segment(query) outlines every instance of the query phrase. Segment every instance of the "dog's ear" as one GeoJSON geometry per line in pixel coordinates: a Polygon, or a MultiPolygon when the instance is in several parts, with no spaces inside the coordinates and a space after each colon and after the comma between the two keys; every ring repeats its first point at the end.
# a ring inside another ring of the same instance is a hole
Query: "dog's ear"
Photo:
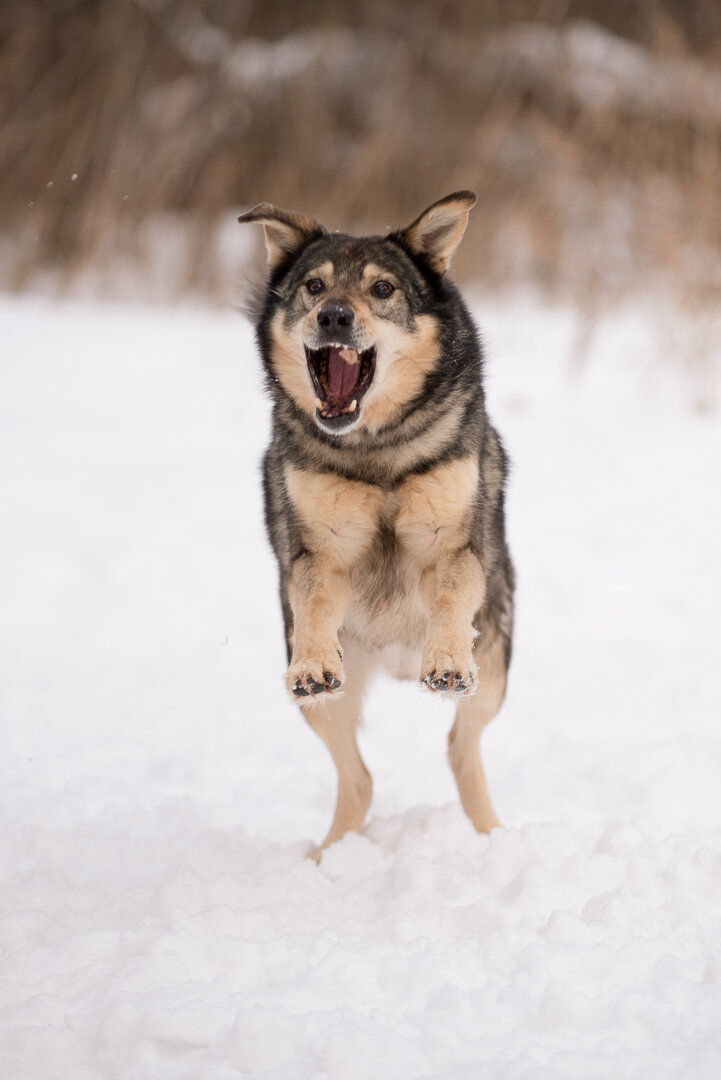
{"type": "Polygon", "coordinates": [[[238,218],[239,223],[258,223],[263,224],[268,261],[271,269],[275,269],[281,262],[304,246],[309,240],[325,234],[326,230],[312,218],[284,210],[266,202],[262,202],[238,218]]]}
{"type": "Polygon", "coordinates": [[[425,257],[433,270],[442,275],[448,268],[452,255],[463,237],[468,221],[469,213],[476,201],[476,195],[470,191],[460,191],[451,194],[429,206],[410,226],[392,235],[397,240],[414,254],[425,257]]]}

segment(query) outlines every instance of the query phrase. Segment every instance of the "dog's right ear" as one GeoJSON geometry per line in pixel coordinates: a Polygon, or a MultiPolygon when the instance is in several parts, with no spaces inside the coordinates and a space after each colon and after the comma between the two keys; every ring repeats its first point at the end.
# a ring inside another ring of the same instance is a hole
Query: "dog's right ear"
{"type": "Polygon", "coordinates": [[[326,234],[326,230],[312,218],[284,210],[266,202],[262,202],[238,218],[239,223],[258,223],[263,225],[268,260],[271,270],[276,268],[289,256],[300,250],[308,241],[326,234]]]}

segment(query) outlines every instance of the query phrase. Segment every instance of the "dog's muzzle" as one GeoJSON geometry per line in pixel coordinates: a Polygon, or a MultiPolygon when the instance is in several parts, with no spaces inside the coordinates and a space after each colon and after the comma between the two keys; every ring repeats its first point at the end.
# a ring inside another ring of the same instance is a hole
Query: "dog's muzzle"
{"type": "Polygon", "coordinates": [[[358,419],[360,404],[372,381],[375,370],[375,347],[360,351],[345,344],[334,343],[315,348],[305,346],[307,364],[316,393],[316,418],[322,427],[335,431],[341,431],[353,425],[358,419]]]}

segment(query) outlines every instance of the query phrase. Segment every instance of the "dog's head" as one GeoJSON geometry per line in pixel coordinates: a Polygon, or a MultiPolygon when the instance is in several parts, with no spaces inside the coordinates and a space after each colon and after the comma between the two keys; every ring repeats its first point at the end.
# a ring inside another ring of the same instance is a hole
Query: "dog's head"
{"type": "Polygon", "coordinates": [[[443,280],[452,255],[463,235],[476,195],[462,190],[431,205],[408,227],[383,237],[356,238],[327,231],[315,220],[262,203],[240,217],[238,221],[261,223],[264,229],[271,278],[258,331],[271,378],[301,411],[328,435],[338,436],[355,431],[373,434],[395,423],[417,400],[442,359],[441,331],[445,312],[443,280]]]}

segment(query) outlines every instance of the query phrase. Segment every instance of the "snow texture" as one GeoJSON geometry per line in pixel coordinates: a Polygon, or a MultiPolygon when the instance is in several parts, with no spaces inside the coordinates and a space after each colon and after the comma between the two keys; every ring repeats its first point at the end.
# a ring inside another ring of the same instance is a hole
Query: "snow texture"
{"type": "Polygon", "coordinates": [[[459,809],[444,751],[452,708],[408,684],[379,681],[369,696],[361,744],[376,784],[368,827],[328,850],[320,867],[305,857],[331,821],[335,777],[325,749],[283,694],[284,658],[274,566],[263,535],[258,463],[269,427],[250,330],[237,315],[3,299],[0,401],[0,705],[2,720],[0,899],[0,1074],[4,1080],[236,1080],[242,1078],[512,1080],[717,1078],[721,1073],[721,731],[719,604],[721,532],[721,427],[717,413],[693,411],[683,378],[658,364],[644,322],[632,312],[606,318],[581,372],[568,365],[578,331],[571,314],[524,302],[476,305],[488,344],[488,400],[514,461],[508,527],[519,576],[517,639],[506,706],[483,738],[491,789],[505,828],[478,837],[459,809]]]}

